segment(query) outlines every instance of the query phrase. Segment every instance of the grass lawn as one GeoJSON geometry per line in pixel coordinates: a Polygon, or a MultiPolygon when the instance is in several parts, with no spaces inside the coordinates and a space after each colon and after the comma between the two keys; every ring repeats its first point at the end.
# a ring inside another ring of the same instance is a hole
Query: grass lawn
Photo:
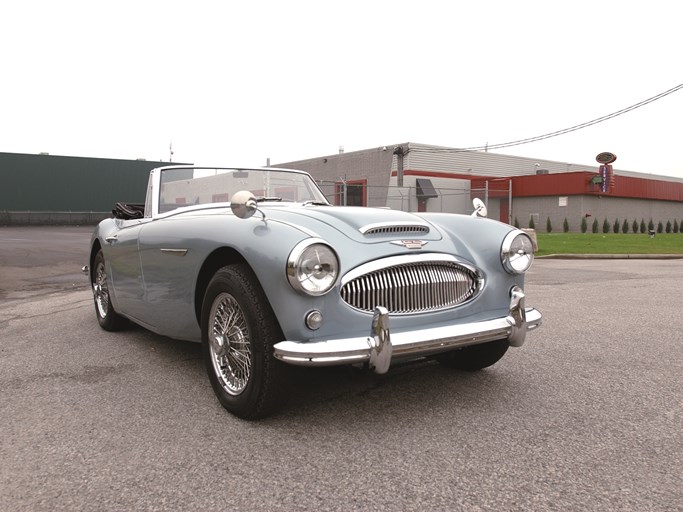
{"type": "Polygon", "coordinates": [[[540,256],[554,254],[683,254],[683,233],[657,233],[655,237],[651,238],[646,234],[624,234],[564,233],[537,233],[539,252],[536,254],[540,256]]]}

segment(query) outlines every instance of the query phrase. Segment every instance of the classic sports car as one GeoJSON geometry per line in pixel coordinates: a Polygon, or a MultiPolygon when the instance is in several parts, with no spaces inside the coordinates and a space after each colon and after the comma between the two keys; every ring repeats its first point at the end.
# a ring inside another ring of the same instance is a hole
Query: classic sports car
{"type": "Polygon", "coordinates": [[[542,315],[534,308],[525,308],[524,275],[534,259],[532,242],[525,233],[506,224],[481,217],[486,206],[475,198],[475,214],[410,213],[380,208],[332,206],[308,173],[284,169],[211,168],[188,166],[169,166],[151,170],[145,205],[117,204],[112,218],[101,221],[92,237],[89,265],[84,268],[91,281],[97,318],[102,328],[113,331],[129,320],[164,336],[203,343],[202,350],[211,384],[222,406],[246,420],[262,417],[273,411],[287,377],[287,365],[361,365],[383,374],[396,361],[432,357],[449,367],[474,371],[496,363],[510,346],[522,346],[528,330],[540,326],[542,315]]]}

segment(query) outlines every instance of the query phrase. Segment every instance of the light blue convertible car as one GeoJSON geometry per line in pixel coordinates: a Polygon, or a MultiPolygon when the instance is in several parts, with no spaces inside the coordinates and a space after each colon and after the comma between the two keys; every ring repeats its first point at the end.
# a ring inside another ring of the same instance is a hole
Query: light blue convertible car
{"type": "Polygon", "coordinates": [[[332,206],[308,173],[284,169],[211,168],[191,166],[169,166],[151,170],[145,205],[117,204],[112,217],[101,222],[93,233],[89,265],[83,269],[90,276],[98,322],[106,330],[117,330],[129,320],[164,336],[201,343],[210,381],[220,402],[228,411],[248,420],[271,414],[287,381],[287,366],[360,365],[384,374],[395,361],[431,357],[450,367],[474,371],[496,363],[510,346],[522,346],[528,331],[541,324],[540,311],[525,307],[524,274],[533,262],[533,243],[525,233],[506,224],[481,217],[485,206],[476,199],[474,215],[401,212],[388,209],[332,206]]]}

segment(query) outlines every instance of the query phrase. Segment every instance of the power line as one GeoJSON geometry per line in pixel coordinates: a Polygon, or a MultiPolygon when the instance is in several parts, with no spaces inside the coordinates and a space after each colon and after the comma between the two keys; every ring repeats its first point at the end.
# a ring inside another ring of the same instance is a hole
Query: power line
{"type": "Polygon", "coordinates": [[[454,149],[450,148],[436,149],[427,149],[411,148],[411,151],[448,152],[455,152],[476,151],[505,148],[520,145],[526,144],[554,137],[568,133],[597,124],[621,115],[636,109],[660,99],[677,91],[683,89],[683,83],[672,88],[657,95],[625,108],[604,116],[571,127],[537,136],[498,144],[488,144],[484,146],[480,146],[454,149]]]}

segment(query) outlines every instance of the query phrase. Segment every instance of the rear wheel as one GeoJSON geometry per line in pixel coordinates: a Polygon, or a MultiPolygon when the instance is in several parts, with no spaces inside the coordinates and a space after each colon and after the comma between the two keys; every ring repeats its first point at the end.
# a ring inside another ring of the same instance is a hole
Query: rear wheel
{"type": "Polygon", "coordinates": [[[509,343],[507,339],[502,339],[485,343],[469,346],[443,354],[437,357],[438,361],[448,367],[468,371],[476,371],[491,366],[501,359],[509,347],[509,343]]]}
{"type": "Polygon", "coordinates": [[[264,417],[271,413],[277,405],[284,378],[284,365],[273,357],[273,344],[282,340],[280,328],[256,277],[247,265],[237,264],[224,267],[217,272],[209,283],[202,306],[202,335],[203,353],[210,381],[218,400],[228,411],[244,419],[255,419],[264,417]]]}
{"type": "Polygon", "coordinates": [[[111,303],[104,256],[100,249],[95,257],[91,279],[91,285],[93,293],[95,308],[98,321],[101,327],[108,331],[114,331],[119,330],[127,323],[125,319],[118,314],[111,303]]]}

